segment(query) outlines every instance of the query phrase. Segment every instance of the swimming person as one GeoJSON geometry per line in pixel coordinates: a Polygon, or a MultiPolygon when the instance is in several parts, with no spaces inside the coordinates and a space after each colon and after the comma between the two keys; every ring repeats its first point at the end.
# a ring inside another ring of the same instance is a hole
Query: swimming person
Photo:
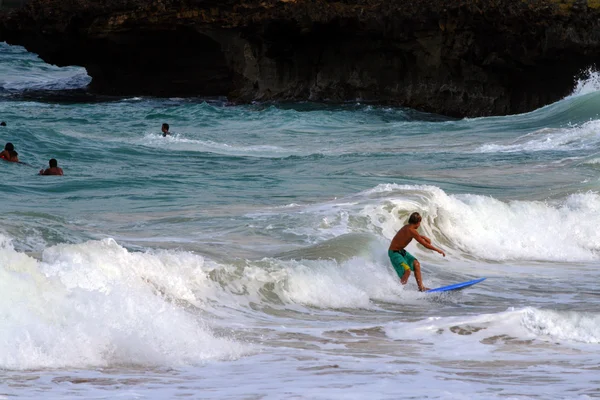
{"type": "Polygon", "coordinates": [[[14,150],[14,146],[13,144],[9,142],[10,143],[6,143],[4,150],[0,153],[0,158],[10,162],[19,162],[18,155],[18,153],[14,150]]]}
{"type": "Polygon", "coordinates": [[[168,134],[170,137],[171,133],[169,131],[169,124],[163,122],[161,130],[163,134],[163,137],[166,137],[168,134]]]}
{"type": "Polygon", "coordinates": [[[49,160],[49,168],[45,170],[43,169],[40,170],[39,175],[63,175],[63,170],[60,168],[58,166],[57,160],[53,158],[49,160]]]}
{"type": "Polygon", "coordinates": [[[0,126],[7,126],[6,122],[5,121],[1,121],[3,122],[0,122],[0,126]]]}
{"type": "Polygon", "coordinates": [[[388,252],[389,257],[394,268],[400,278],[403,285],[407,283],[410,275],[410,271],[414,271],[417,284],[420,291],[425,291],[430,289],[423,285],[419,261],[404,248],[414,239],[423,246],[431,250],[436,251],[445,257],[445,252],[433,246],[430,239],[419,234],[417,230],[420,226],[422,218],[418,212],[414,212],[409,216],[408,224],[403,226],[392,239],[388,252]]]}

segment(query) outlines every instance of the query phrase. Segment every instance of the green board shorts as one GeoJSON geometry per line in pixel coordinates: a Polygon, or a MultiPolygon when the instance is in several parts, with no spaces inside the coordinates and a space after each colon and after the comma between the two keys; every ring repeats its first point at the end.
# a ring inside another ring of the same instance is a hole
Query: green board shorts
{"type": "Polygon", "coordinates": [[[393,266],[395,270],[399,277],[403,276],[405,270],[409,270],[414,271],[414,264],[415,257],[405,250],[401,250],[401,252],[396,252],[389,249],[388,255],[393,266]]]}

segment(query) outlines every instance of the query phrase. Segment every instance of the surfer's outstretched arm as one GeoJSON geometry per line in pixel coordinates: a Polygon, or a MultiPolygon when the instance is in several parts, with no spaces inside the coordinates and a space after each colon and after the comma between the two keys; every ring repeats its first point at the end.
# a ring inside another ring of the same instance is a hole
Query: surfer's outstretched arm
{"type": "Polygon", "coordinates": [[[437,252],[441,254],[445,257],[445,253],[441,250],[430,244],[431,240],[430,239],[420,235],[419,234],[415,229],[413,234],[413,238],[419,243],[425,247],[429,249],[437,252]]]}

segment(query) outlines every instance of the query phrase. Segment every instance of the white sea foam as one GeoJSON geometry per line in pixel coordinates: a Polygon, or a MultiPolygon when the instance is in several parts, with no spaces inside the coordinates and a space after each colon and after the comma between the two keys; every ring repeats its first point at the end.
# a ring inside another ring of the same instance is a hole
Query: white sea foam
{"type": "MultiPolygon", "coordinates": [[[[187,290],[188,284],[181,284],[182,276],[167,272],[172,268],[179,271],[182,265],[172,264],[173,258],[131,253],[110,239],[73,245],[63,245],[47,248],[40,261],[18,252],[4,239],[0,249],[0,291],[2,298],[3,329],[0,333],[0,364],[2,368],[17,369],[103,366],[118,365],[180,365],[200,363],[207,360],[237,358],[250,348],[227,338],[217,338],[208,326],[193,309],[188,311],[169,300],[169,296],[158,290],[157,285],[180,299],[194,301],[194,294],[187,290]],[[160,275],[160,282],[152,284],[153,273],[160,275]]],[[[195,272],[196,280],[206,279],[200,268],[201,260],[195,260],[195,265],[185,267],[195,272]]]]}
{"type": "Polygon", "coordinates": [[[600,158],[595,157],[584,161],[583,164],[594,165],[600,165],[600,158]]]}
{"type": "MultiPolygon", "coordinates": [[[[448,194],[436,186],[384,184],[349,197],[311,205],[299,205],[290,209],[276,208],[266,212],[247,214],[248,218],[253,218],[258,226],[271,226],[275,223],[283,229],[282,234],[293,235],[312,245],[353,233],[368,233],[388,243],[413,211],[419,211],[424,218],[420,231],[445,249],[448,256],[453,259],[475,259],[494,262],[515,261],[586,262],[600,260],[600,231],[596,228],[600,223],[600,195],[595,192],[578,193],[569,195],[565,198],[545,201],[504,201],[488,196],[465,194],[448,194]]],[[[409,251],[436,263],[446,262],[434,253],[422,249],[413,242],[409,246],[409,251]]]]}
{"type": "Polygon", "coordinates": [[[37,55],[25,52],[23,48],[19,46],[10,46],[0,41],[0,51],[6,58],[6,54],[11,54],[13,57],[8,57],[9,62],[0,64],[0,88],[4,88],[8,90],[20,90],[31,89],[38,90],[42,89],[47,90],[71,89],[85,87],[91,80],[83,67],[59,67],[52,65],[45,64],[37,55]]]}
{"type": "Polygon", "coordinates": [[[520,309],[510,309],[504,312],[471,316],[451,317],[431,317],[415,323],[393,323],[386,327],[386,334],[394,339],[431,340],[440,346],[457,346],[454,354],[464,358],[468,358],[479,353],[484,354],[494,350],[489,348],[488,344],[511,342],[516,339],[523,340],[539,340],[545,342],[579,343],[596,344],[600,342],[600,314],[594,313],[543,310],[531,307],[527,307],[520,309]]]}
{"type": "Polygon", "coordinates": [[[594,69],[590,68],[585,72],[583,77],[577,80],[575,87],[569,97],[573,97],[580,96],[595,92],[600,91],[600,72],[594,69]]]}
{"type": "Polygon", "coordinates": [[[324,308],[372,308],[371,299],[385,300],[395,302],[403,298],[403,288],[398,285],[393,271],[389,268],[382,268],[380,264],[358,257],[339,264],[334,261],[310,260],[282,262],[277,266],[285,272],[286,278],[285,282],[281,282],[276,289],[282,299],[288,302],[324,308]]]}
{"type": "Polygon", "coordinates": [[[439,229],[456,247],[471,255],[494,261],[515,260],[528,260],[564,262],[597,260],[600,255],[600,234],[596,228],[599,221],[598,209],[600,205],[600,197],[595,193],[569,195],[563,202],[552,202],[518,201],[502,202],[495,199],[477,195],[450,196],[443,206],[439,229]]]}
{"type": "Polygon", "coordinates": [[[175,132],[172,136],[163,137],[160,133],[147,133],[140,140],[136,140],[136,144],[141,144],[147,146],[163,148],[166,146],[171,150],[199,152],[210,152],[223,155],[238,156],[265,157],[274,158],[285,157],[298,154],[292,149],[286,149],[278,146],[270,145],[255,145],[231,144],[209,140],[201,140],[185,137],[189,135],[175,132]]]}
{"type": "Polygon", "coordinates": [[[373,308],[371,298],[393,302],[416,300],[418,293],[406,293],[396,280],[392,268],[381,268],[385,253],[375,261],[358,257],[339,263],[334,260],[290,260],[268,259],[236,265],[206,262],[204,258],[187,252],[159,251],[146,253],[129,251],[110,239],[49,247],[41,254],[41,261],[14,250],[8,239],[0,235],[0,291],[4,299],[4,327],[0,335],[0,367],[10,369],[82,367],[129,365],[187,365],[201,363],[207,360],[232,359],[252,351],[252,347],[212,334],[211,324],[219,324],[218,319],[230,327],[253,322],[251,304],[272,303],[270,297],[275,295],[289,308],[304,311],[304,307],[331,308],[373,308]]]}
{"type": "Polygon", "coordinates": [[[600,142],[600,120],[593,120],[578,126],[563,128],[544,128],[520,137],[508,143],[489,143],[481,146],[478,151],[483,153],[512,152],[558,151],[567,151],[588,149],[597,147],[600,142]]]}
{"type": "MultiPolygon", "coordinates": [[[[223,293],[211,292],[209,300],[218,300],[219,305],[245,313],[255,304],[268,304],[272,307],[277,306],[307,312],[306,307],[315,307],[325,309],[350,308],[373,308],[372,300],[395,302],[406,300],[410,301],[418,297],[417,292],[407,291],[398,284],[397,277],[390,265],[383,247],[373,251],[377,256],[368,255],[352,257],[343,261],[337,261],[333,259],[293,259],[267,258],[255,261],[247,261],[239,266],[221,265],[217,272],[223,293]]],[[[241,316],[236,312],[236,318],[239,323],[241,316]]],[[[220,310],[211,310],[214,314],[218,314],[220,310]]]]}
{"type": "Polygon", "coordinates": [[[437,241],[447,244],[450,248],[481,259],[497,261],[516,260],[563,261],[590,261],[600,259],[600,233],[597,228],[600,223],[600,195],[592,192],[571,195],[560,201],[512,201],[504,202],[487,196],[473,195],[448,195],[437,187],[383,185],[374,189],[392,191],[396,196],[388,195],[388,200],[380,205],[368,205],[364,211],[387,238],[391,238],[412,211],[420,211],[425,217],[422,229],[437,241]]]}

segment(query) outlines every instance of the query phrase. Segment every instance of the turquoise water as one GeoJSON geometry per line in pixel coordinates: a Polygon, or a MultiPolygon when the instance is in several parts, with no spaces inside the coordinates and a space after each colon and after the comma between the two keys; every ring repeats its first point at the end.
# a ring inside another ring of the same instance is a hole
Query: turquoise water
{"type": "Polygon", "coordinates": [[[66,95],[58,90],[82,88],[89,80],[83,69],[50,67],[22,48],[0,44],[0,120],[8,122],[0,131],[4,142],[13,142],[23,164],[1,163],[0,287],[3,300],[0,358],[5,394],[35,398],[43,386],[61,398],[115,397],[162,398],[189,394],[198,398],[366,398],[396,398],[411,395],[445,398],[545,397],[570,398],[595,394],[594,371],[599,361],[600,319],[596,284],[600,259],[600,153],[600,85],[594,72],[575,84],[571,97],[524,115],[457,120],[407,109],[362,104],[326,105],[310,103],[230,105],[223,99],[114,98],[66,95]],[[400,285],[385,255],[389,241],[413,210],[425,216],[421,231],[447,252],[446,259],[413,244],[408,247],[424,264],[424,284],[434,287],[485,276],[489,279],[467,291],[436,297],[418,293],[413,279],[405,286],[400,285]],[[38,176],[50,158],[57,159],[66,176],[38,176]],[[173,136],[162,138],[161,123],[169,122],[173,136]],[[407,373],[414,384],[405,386],[407,373]]]}

